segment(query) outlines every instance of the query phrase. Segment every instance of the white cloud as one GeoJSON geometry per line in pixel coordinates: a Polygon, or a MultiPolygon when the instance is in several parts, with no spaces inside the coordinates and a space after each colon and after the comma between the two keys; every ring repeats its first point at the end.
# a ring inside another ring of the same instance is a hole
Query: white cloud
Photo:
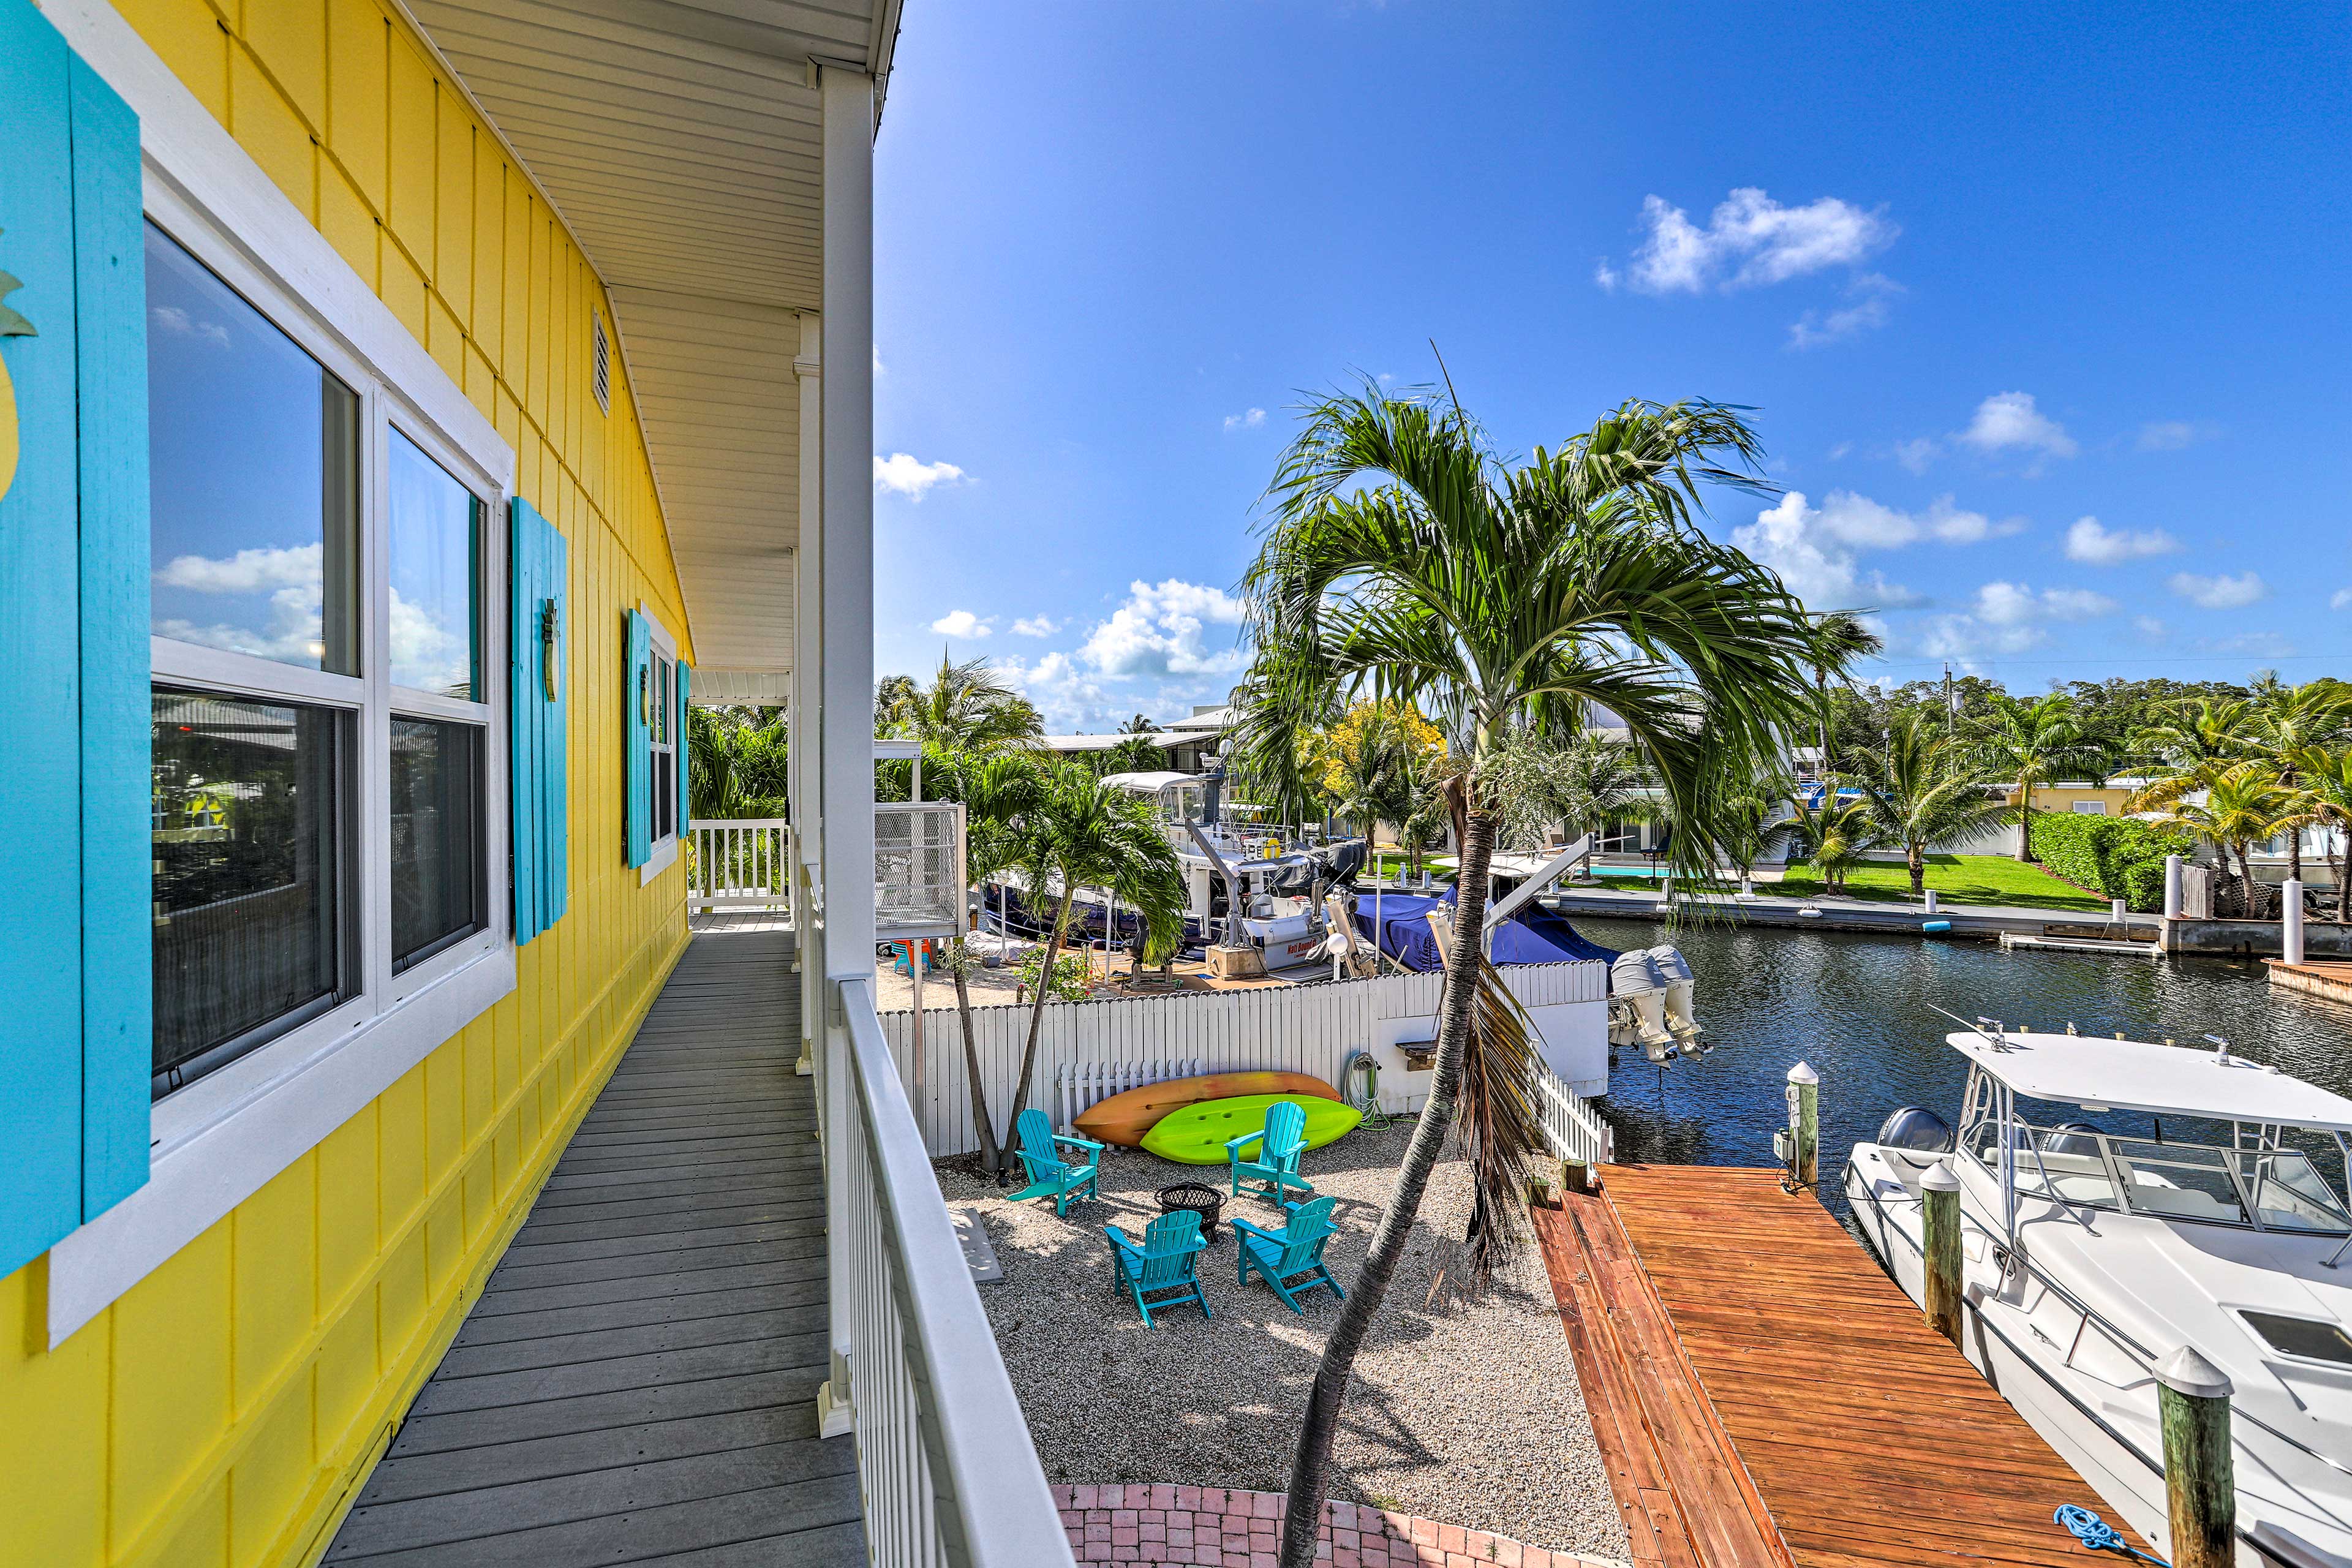
{"type": "Polygon", "coordinates": [[[468,636],[436,620],[426,608],[408,603],[395,587],[390,593],[388,626],[392,678],[395,683],[436,692],[454,693],[467,688],[472,678],[473,646],[468,636]]]}
{"type": "Polygon", "coordinates": [[[1997,626],[2016,626],[2042,620],[2076,622],[2111,614],[2119,607],[2116,600],[2085,589],[2043,589],[2038,594],[2024,584],[1996,581],[1983,584],[1978,592],[1973,615],[1979,620],[1997,626]]]}
{"type": "Polygon", "coordinates": [[[2188,420],[2150,421],[2141,426],[2135,445],[2141,451],[2178,450],[2192,445],[2210,433],[2205,427],[2188,420]]]}
{"type": "MultiPolygon", "coordinates": [[[[322,546],[315,543],[300,547],[248,549],[221,559],[191,554],[175,557],[152,574],[157,586],[196,594],[240,596],[268,595],[267,616],[239,623],[226,621],[205,624],[181,617],[167,617],[157,624],[157,634],[175,640],[296,664],[315,664],[322,654],[322,546]]],[[[394,595],[394,654],[419,651],[413,635],[403,644],[402,605],[394,595]]]]}
{"type": "Polygon", "coordinates": [[[1919,651],[1929,657],[1965,659],[1988,655],[2017,655],[2048,641],[2048,624],[2078,622],[2110,615],[2120,607],[2113,599],[2087,590],[2046,588],[2037,592],[2026,584],[1996,580],[1980,585],[1966,613],[1942,615],[1928,620],[1918,640],[1919,651]]]}
{"type": "MultiPolygon", "coordinates": [[[[1795,208],[1778,204],[1759,187],[1736,188],[1714,211],[1705,229],[1692,224],[1685,212],[1654,195],[1645,198],[1641,220],[1648,234],[1628,266],[1633,287],[1649,293],[1697,292],[1712,284],[1729,289],[1774,284],[1835,266],[1853,266],[1892,242],[1901,231],[1882,215],[1831,196],[1795,208]]],[[[1603,261],[1595,279],[1603,289],[1614,288],[1617,274],[1603,261]]]]}
{"type": "Polygon", "coordinates": [[[1969,427],[1957,438],[1990,454],[2015,448],[2034,451],[2051,458],[2072,458],[2078,447],[2061,424],[2037,410],[2034,395],[2022,392],[2002,392],[1988,396],[1979,406],[1969,427]]]}
{"type": "Polygon", "coordinates": [[[1243,413],[1225,416],[1223,422],[1223,429],[1228,432],[1243,428],[1257,428],[1265,424],[1266,416],[1265,409],[1253,406],[1243,413]]]}
{"type": "Polygon", "coordinates": [[[1940,446],[1931,437],[1920,437],[1896,444],[1893,450],[1896,460],[1907,470],[1916,475],[1924,474],[1940,451],[1940,446]]]}
{"type": "Polygon", "coordinates": [[[1595,283],[1605,291],[1613,292],[1621,280],[1618,273],[1604,258],[1596,264],[1594,277],[1595,283]]]}
{"type": "Polygon", "coordinates": [[[2065,552],[2069,560],[2106,566],[2138,558],[2170,552],[2179,548],[2177,541],[2161,529],[2137,531],[2105,528],[2095,516],[2084,516],[2072,524],[2066,535],[2065,552]]]}
{"type": "Polygon", "coordinates": [[[323,545],[313,543],[297,547],[266,547],[244,550],[225,560],[193,554],[177,556],[153,574],[159,585],[201,593],[251,594],[275,589],[308,587],[316,593],[322,580],[323,545]]]}
{"type": "Polygon", "coordinates": [[[874,481],[878,488],[899,493],[919,503],[936,485],[960,483],[965,479],[964,469],[945,461],[925,463],[902,451],[886,458],[877,455],[873,460],[874,481]]]}
{"type": "Polygon", "coordinates": [[[1889,318],[1891,298],[1905,291],[1900,285],[1880,274],[1873,273],[1858,277],[1846,291],[1850,304],[1826,312],[1808,310],[1790,328],[1790,348],[1802,350],[1843,341],[1885,325],[1889,318]]]}
{"type": "Polygon", "coordinates": [[[1014,635],[1041,638],[1054,635],[1065,624],[1043,616],[1016,618],[1009,627],[1014,635]]]}
{"type": "Polygon", "coordinates": [[[879,355],[878,344],[874,344],[872,348],[871,368],[873,375],[879,376],[886,374],[886,368],[879,355]]]}
{"type": "Polygon", "coordinates": [[[2235,577],[2225,574],[2209,576],[2186,573],[2176,574],[2168,581],[2172,592],[2204,609],[2229,609],[2247,606],[2266,596],[2267,587],[2256,572],[2250,570],[2235,577]]]}
{"type": "Polygon", "coordinates": [[[1107,620],[1095,626],[1078,650],[1076,657],[1099,676],[1109,678],[1192,676],[1239,671],[1247,660],[1237,646],[1211,649],[1206,634],[1212,626],[1238,626],[1245,615],[1242,603],[1219,588],[1171,578],[1154,585],[1132,581],[1128,600],[1107,620]]]}
{"type": "Polygon", "coordinates": [[[992,618],[981,618],[969,610],[958,609],[930,623],[930,630],[955,639],[969,640],[989,637],[992,630],[992,618]]]}
{"type": "Polygon", "coordinates": [[[2352,605],[2352,587],[2347,587],[2336,592],[2330,599],[2330,609],[2339,611],[2352,605]]]}
{"type": "Polygon", "coordinates": [[[230,346],[230,337],[226,328],[216,322],[193,318],[184,308],[165,305],[151,307],[151,317],[159,326],[174,334],[194,338],[200,342],[225,348],[230,346]]]}
{"type": "Polygon", "coordinates": [[[2143,637],[2151,641],[2160,642],[2169,635],[2169,629],[2166,623],[2157,617],[2144,615],[2135,617],[2133,624],[2136,630],[2143,637]]]}
{"type": "Polygon", "coordinates": [[[1811,609],[1916,607],[1927,600],[1875,570],[1864,572],[1857,557],[1864,552],[1899,549],[1924,542],[1964,545],[2016,532],[2024,526],[2021,519],[1994,521],[1980,513],[1958,508],[1949,495],[1938,497],[1923,512],[1906,512],[1848,490],[1832,491],[1817,509],[1801,491],[1791,491],[1731,536],[1734,545],[1774,570],[1811,609]]]}

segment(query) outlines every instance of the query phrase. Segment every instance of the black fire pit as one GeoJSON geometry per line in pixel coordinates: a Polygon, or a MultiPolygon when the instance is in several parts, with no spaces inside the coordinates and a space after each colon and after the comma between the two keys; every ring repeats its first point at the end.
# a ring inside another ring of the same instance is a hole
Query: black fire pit
{"type": "Polygon", "coordinates": [[[1159,1189],[1157,1194],[1163,1214],[1188,1211],[1199,1214],[1203,1241],[1213,1244],[1217,1240],[1216,1226],[1224,1197],[1212,1186],[1188,1181],[1159,1189]]]}

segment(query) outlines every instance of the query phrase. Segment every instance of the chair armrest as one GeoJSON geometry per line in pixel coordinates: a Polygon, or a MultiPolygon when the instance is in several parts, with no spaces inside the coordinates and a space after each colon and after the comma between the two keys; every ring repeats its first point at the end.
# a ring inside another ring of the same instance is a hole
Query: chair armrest
{"type": "Polygon", "coordinates": [[[1230,1156],[1238,1154],[1244,1145],[1255,1142],[1262,1142],[1265,1135],[1263,1130],[1249,1132],[1226,1141],[1224,1146],[1230,1156]]]}
{"type": "Polygon", "coordinates": [[[1234,1229],[1252,1235],[1270,1243],[1282,1244],[1286,1239],[1283,1236],[1266,1231],[1244,1218],[1234,1217],[1225,1222],[1234,1229]]]}
{"type": "Polygon", "coordinates": [[[1116,1226],[1107,1224],[1103,1228],[1107,1238],[1115,1250],[1138,1257],[1141,1256],[1141,1247],[1116,1226]]]}
{"type": "Polygon", "coordinates": [[[1106,1147],[1103,1142],[1075,1135],[1063,1135],[1057,1134],[1053,1136],[1055,1143],[1082,1147],[1098,1153],[1106,1147]]]}

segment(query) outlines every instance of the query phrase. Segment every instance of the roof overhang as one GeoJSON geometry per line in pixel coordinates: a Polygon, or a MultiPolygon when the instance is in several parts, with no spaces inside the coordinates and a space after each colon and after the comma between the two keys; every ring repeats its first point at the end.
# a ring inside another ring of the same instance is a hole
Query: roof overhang
{"type": "Polygon", "coordinates": [[[604,284],[625,378],[636,405],[689,621],[698,698],[716,677],[740,678],[740,700],[782,700],[793,658],[794,549],[799,529],[801,316],[823,306],[820,64],[873,74],[878,115],[898,26],[900,0],[758,0],[727,7],[677,0],[404,0],[412,20],[567,227],[604,284]]]}

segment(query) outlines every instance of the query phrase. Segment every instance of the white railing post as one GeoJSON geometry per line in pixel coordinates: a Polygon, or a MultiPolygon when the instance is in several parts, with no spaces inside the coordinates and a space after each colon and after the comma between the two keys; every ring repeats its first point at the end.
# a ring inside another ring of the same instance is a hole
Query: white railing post
{"type": "Polygon", "coordinates": [[[1071,1568],[1067,1538],[875,1012],[870,979],[839,983],[850,1108],[827,1152],[851,1201],[842,1247],[847,1310],[856,1327],[848,1370],[856,1395],[853,1417],[870,1562],[912,1568],[1071,1568]]]}

